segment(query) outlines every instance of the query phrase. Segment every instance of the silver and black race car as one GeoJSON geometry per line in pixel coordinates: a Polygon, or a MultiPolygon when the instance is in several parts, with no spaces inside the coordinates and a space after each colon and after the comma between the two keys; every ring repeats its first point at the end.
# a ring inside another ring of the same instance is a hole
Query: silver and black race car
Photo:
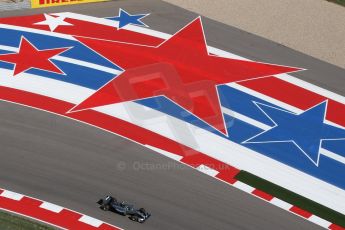
{"type": "Polygon", "coordinates": [[[147,212],[144,208],[136,209],[135,210],[134,206],[126,203],[117,201],[118,200],[113,197],[108,195],[104,199],[100,199],[97,203],[99,204],[101,209],[105,211],[111,211],[120,214],[124,216],[128,216],[131,220],[141,223],[145,222],[151,215],[151,214],[147,212]]]}

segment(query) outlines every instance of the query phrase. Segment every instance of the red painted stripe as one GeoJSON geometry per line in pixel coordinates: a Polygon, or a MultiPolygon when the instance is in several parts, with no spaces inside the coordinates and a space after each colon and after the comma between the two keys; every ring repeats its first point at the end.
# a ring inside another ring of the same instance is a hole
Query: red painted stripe
{"type": "Polygon", "coordinates": [[[251,193],[259,197],[268,201],[271,201],[274,197],[271,195],[265,192],[258,189],[256,189],[251,193]]]}
{"type": "Polygon", "coordinates": [[[210,157],[206,155],[197,153],[198,154],[189,154],[182,159],[181,162],[183,162],[195,168],[203,164],[204,165],[217,171],[221,174],[227,175],[228,176],[232,175],[232,178],[239,173],[240,170],[236,168],[226,164],[220,161],[210,157]]]}
{"type": "Polygon", "coordinates": [[[237,180],[236,178],[235,180],[235,177],[238,173],[238,171],[231,171],[229,172],[222,172],[217,175],[216,174],[216,178],[217,178],[226,182],[230,184],[234,184],[237,180]]]}
{"type": "MultiPolygon", "coordinates": [[[[60,213],[56,213],[39,207],[43,202],[39,200],[25,196],[19,201],[0,196],[0,207],[6,210],[16,213],[24,215],[46,222],[63,228],[71,229],[96,230],[94,229],[115,230],[120,230],[117,227],[104,223],[98,228],[92,226],[85,223],[78,221],[82,215],[73,211],[68,210],[64,208],[60,213]]],[[[0,190],[1,193],[4,190],[0,190]]]]}
{"type": "Polygon", "coordinates": [[[327,120],[332,121],[335,123],[336,123],[345,127],[345,116],[344,118],[345,110],[345,105],[333,100],[330,100],[328,104],[328,107],[326,116],[327,120]]]}
{"type": "Polygon", "coordinates": [[[333,224],[329,226],[329,229],[334,230],[345,230],[345,228],[335,224],[333,224]]]}
{"type": "Polygon", "coordinates": [[[317,94],[282,80],[275,77],[269,77],[238,83],[241,85],[279,100],[299,108],[305,110],[325,100],[325,98],[317,94]]]}
{"type": "Polygon", "coordinates": [[[300,208],[296,206],[294,206],[290,208],[290,211],[295,213],[296,214],[297,214],[303,217],[308,218],[313,215],[311,213],[300,208]]]}
{"type": "Polygon", "coordinates": [[[89,230],[94,229],[96,228],[92,226],[78,221],[82,215],[81,215],[78,213],[73,212],[69,210],[63,209],[59,214],[57,219],[56,220],[59,224],[63,226],[67,226],[68,229],[85,229],[89,230]]]}
{"type": "MultiPolygon", "coordinates": [[[[298,108],[304,110],[308,109],[320,103],[328,98],[325,97],[298,86],[282,80],[275,77],[269,77],[243,82],[239,82],[239,84],[248,88],[256,91],[273,98],[298,108]]],[[[345,126],[345,117],[341,114],[345,114],[345,105],[331,99],[329,99],[328,107],[326,116],[327,120],[331,121],[340,125],[345,126]]]]}

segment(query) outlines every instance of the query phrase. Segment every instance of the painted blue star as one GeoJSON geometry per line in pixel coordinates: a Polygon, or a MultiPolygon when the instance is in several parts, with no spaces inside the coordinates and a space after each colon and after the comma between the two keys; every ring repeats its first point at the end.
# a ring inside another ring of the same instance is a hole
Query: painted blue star
{"type": "Polygon", "coordinates": [[[119,15],[115,17],[110,17],[106,18],[108,19],[120,22],[119,23],[119,27],[120,29],[129,24],[135,25],[148,27],[146,24],[141,21],[141,19],[149,15],[150,14],[140,14],[132,15],[120,8],[119,11],[119,15]]]}
{"type": "Polygon", "coordinates": [[[345,129],[339,128],[335,126],[325,123],[325,118],[328,102],[327,100],[299,114],[289,112],[260,103],[254,102],[259,108],[275,125],[275,126],[258,134],[242,143],[267,143],[288,142],[292,143],[318,167],[319,162],[320,150],[323,141],[338,140],[345,140],[345,129]]]}

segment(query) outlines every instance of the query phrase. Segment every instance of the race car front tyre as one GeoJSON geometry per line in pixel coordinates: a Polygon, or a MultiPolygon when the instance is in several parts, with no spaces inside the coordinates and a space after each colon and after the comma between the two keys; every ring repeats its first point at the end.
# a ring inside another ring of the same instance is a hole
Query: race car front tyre
{"type": "Polygon", "coordinates": [[[111,208],[110,207],[108,204],[106,205],[101,206],[101,209],[105,211],[107,211],[111,208]]]}

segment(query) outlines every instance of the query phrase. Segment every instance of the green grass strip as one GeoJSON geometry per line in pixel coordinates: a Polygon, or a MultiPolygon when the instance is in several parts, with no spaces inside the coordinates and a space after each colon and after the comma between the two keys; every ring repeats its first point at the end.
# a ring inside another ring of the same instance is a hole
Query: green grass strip
{"type": "Polygon", "coordinates": [[[55,228],[42,224],[39,223],[26,218],[11,214],[6,212],[0,211],[0,229],[3,230],[54,230],[55,228]]]}
{"type": "Polygon", "coordinates": [[[329,208],[319,204],[311,200],[290,191],[286,189],[254,175],[248,172],[244,171],[240,171],[235,178],[240,181],[255,188],[259,189],[271,195],[280,199],[293,205],[301,208],[324,219],[329,221],[340,226],[345,227],[345,215],[344,215],[329,208]]]}
{"type": "Polygon", "coordinates": [[[345,0],[327,0],[327,1],[336,3],[340,5],[345,6],[345,0]]]}

